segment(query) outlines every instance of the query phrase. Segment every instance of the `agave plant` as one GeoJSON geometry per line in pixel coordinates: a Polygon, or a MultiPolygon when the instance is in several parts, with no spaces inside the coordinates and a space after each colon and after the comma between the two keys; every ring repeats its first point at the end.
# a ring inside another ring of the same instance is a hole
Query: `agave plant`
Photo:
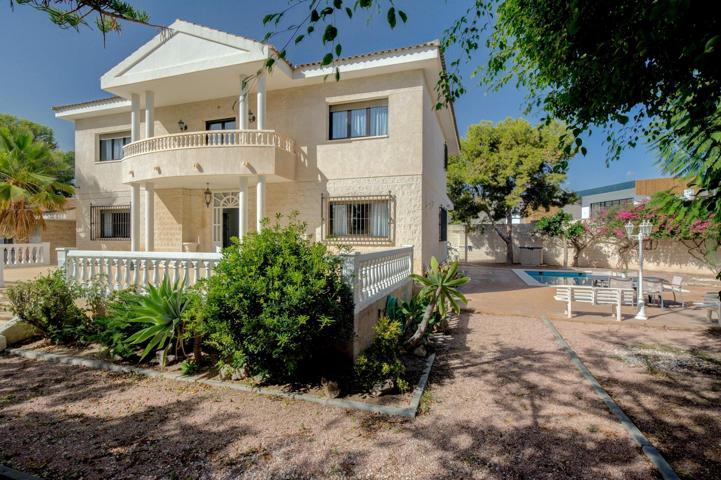
{"type": "Polygon", "coordinates": [[[458,262],[454,261],[445,265],[440,265],[436,258],[432,256],[429,269],[424,276],[413,274],[412,278],[423,287],[418,295],[428,298],[428,302],[423,317],[414,334],[405,342],[404,346],[409,349],[415,348],[423,340],[431,320],[436,312],[443,318],[450,310],[457,313],[461,311],[459,302],[468,303],[465,297],[457,288],[469,282],[470,277],[458,275],[458,262]]]}
{"type": "Polygon", "coordinates": [[[147,343],[141,356],[141,360],[154,351],[161,351],[161,366],[165,366],[168,352],[174,345],[176,351],[182,350],[183,311],[189,306],[189,297],[183,282],[171,284],[170,280],[166,277],[158,288],[149,284],[147,295],[142,296],[138,303],[129,305],[129,318],[131,322],[142,324],[146,326],[128,338],[128,343],[137,345],[147,343]]]}

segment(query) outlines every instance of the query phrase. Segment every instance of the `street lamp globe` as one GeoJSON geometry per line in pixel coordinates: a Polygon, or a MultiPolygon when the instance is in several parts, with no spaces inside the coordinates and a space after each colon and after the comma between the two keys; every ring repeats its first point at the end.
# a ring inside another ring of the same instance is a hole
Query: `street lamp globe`
{"type": "Polygon", "coordinates": [[[651,231],[652,224],[649,220],[646,220],[642,221],[639,227],[641,233],[643,237],[647,237],[650,235],[651,231]]]}
{"type": "Polygon", "coordinates": [[[625,224],[625,228],[627,235],[629,238],[633,237],[634,227],[634,226],[630,221],[625,224]]]}

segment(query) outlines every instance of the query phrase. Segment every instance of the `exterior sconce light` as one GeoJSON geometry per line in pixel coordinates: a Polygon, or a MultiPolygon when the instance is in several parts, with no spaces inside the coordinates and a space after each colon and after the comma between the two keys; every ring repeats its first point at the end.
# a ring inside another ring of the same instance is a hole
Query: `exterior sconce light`
{"type": "Polygon", "coordinates": [[[256,118],[256,117],[252,110],[249,110],[248,115],[248,122],[250,123],[255,122],[256,118]]]}
{"type": "Polygon", "coordinates": [[[178,127],[181,132],[187,131],[187,127],[188,128],[184,121],[182,119],[178,121],[178,127]]]}
{"type": "Polygon", "coordinates": [[[161,170],[160,166],[156,166],[155,165],[154,170],[157,174],[161,174],[161,170]]]}
{"type": "Polygon", "coordinates": [[[210,189],[209,188],[209,184],[206,184],[206,188],[204,192],[203,193],[204,201],[206,208],[209,208],[212,202],[212,193],[210,189]]]}

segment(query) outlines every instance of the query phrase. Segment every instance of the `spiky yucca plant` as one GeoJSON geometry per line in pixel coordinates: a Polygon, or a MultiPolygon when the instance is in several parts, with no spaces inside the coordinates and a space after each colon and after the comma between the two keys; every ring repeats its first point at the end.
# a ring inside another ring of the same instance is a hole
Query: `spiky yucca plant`
{"type": "Polygon", "coordinates": [[[174,346],[176,352],[182,349],[183,312],[188,307],[190,299],[184,284],[180,282],[173,283],[166,277],[158,288],[149,284],[147,294],[140,297],[138,303],[129,303],[128,319],[132,322],[142,324],[146,326],[128,338],[128,343],[137,345],[146,344],[145,348],[141,356],[141,360],[154,351],[161,351],[161,366],[165,366],[168,352],[174,346]]]}
{"type": "Polygon", "coordinates": [[[454,261],[448,264],[440,265],[436,258],[432,257],[430,263],[430,269],[423,275],[412,274],[412,278],[423,287],[418,295],[426,297],[429,301],[422,319],[415,332],[403,345],[408,349],[415,348],[423,340],[434,312],[438,312],[442,319],[450,310],[457,313],[461,311],[459,302],[468,303],[465,297],[457,288],[469,282],[470,278],[466,276],[458,276],[458,262],[454,261]]]}

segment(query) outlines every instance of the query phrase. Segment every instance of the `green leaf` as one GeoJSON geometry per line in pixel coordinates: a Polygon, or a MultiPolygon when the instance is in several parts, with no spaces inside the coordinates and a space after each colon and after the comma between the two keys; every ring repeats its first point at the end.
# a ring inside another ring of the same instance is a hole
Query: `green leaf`
{"type": "Polygon", "coordinates": [[[406,23],[408,18],[407,15],[404,11],[400,10],[399,9],[398,14],[399,16],[404,23],[406,23]]]}
{"type": "Polygon", "coordinates": [[[324,43],[328,43],[333,41],[337,37],[338,31],[337,29],[334,25],[330,24],[326,26],[322,39],[324,43]]]}
{"type": "Polygon", "coordinates": [[[396,11],[394,7],[390,7],[387,12],[387,21],[388,23],[391,28],[395,28],[396,24],[396,11]]]}
{"type": "Polygon", "coordinates": [[[321,65],[324,66],[331,64],[333,60],[333,55],[332,53],[328,53],[326,54],[325,54],[321,62],[321,65]]]}

